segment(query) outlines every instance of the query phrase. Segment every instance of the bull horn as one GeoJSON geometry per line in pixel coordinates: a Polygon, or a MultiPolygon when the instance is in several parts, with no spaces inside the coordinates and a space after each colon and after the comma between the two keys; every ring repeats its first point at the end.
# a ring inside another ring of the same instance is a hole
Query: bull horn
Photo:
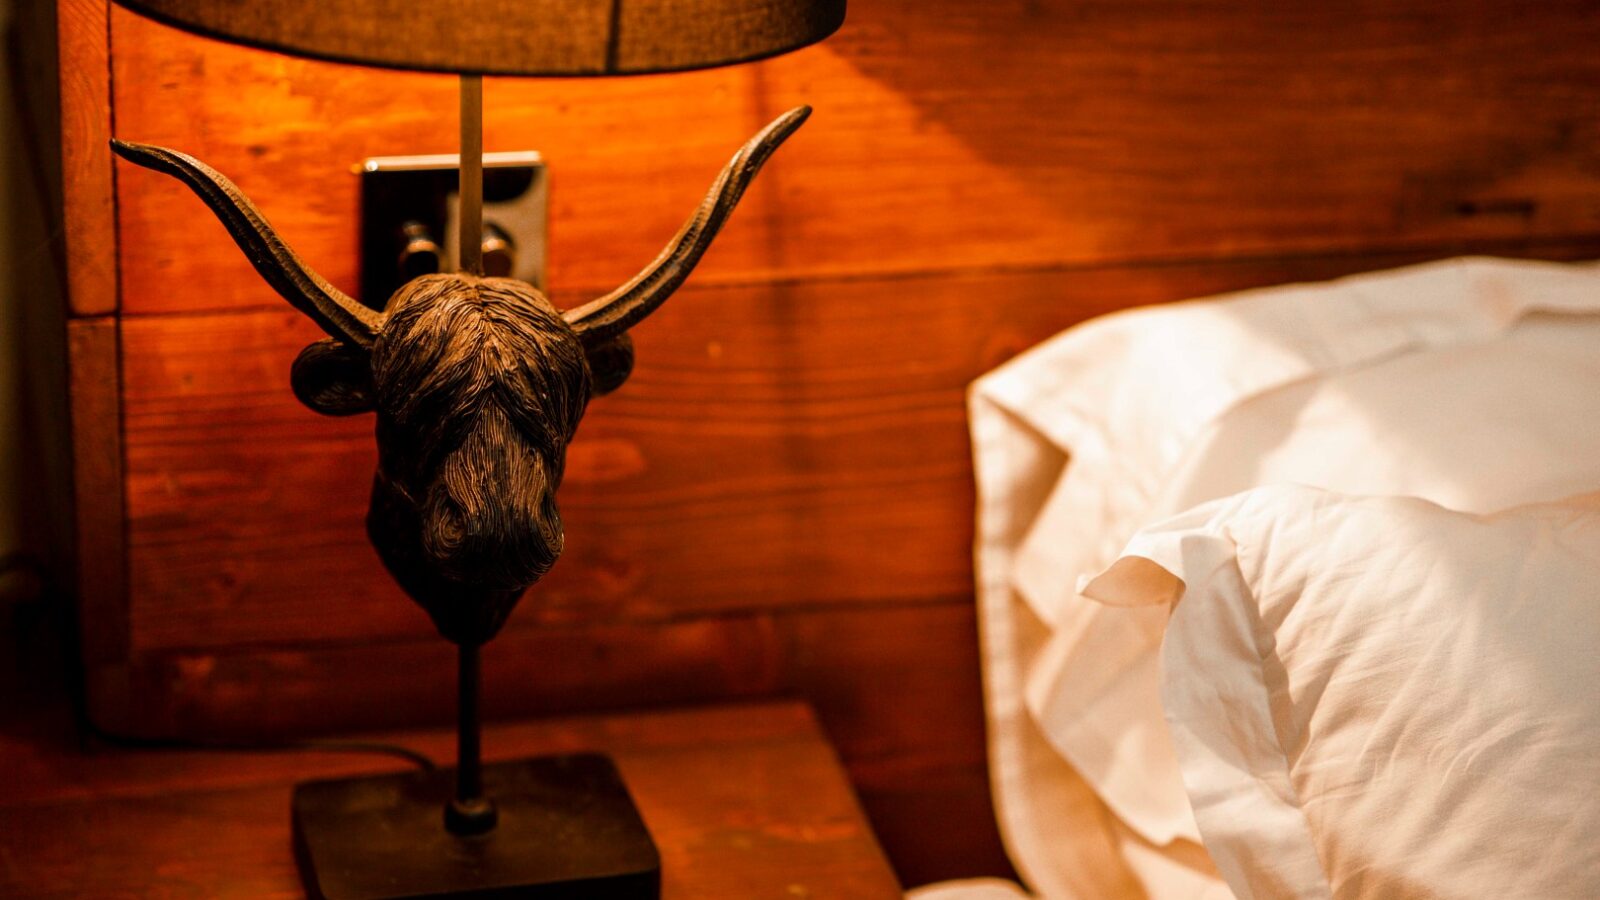
{"type": "Polygon", "coordinates": [[[308,268],[280,238],[248,198],[227,177],[186,154],[162,147],[112,140],[113,149],[126,160],[146,168],[172,175],[192,189],[214,212],[257,271],[271,287],[333,337],[359,348],[370,349],[381,326],[381,315],[338,290],[308,268]]]}
{"type": "Polygon", "coordinates": [[[734,156],[715,181],[703,201],[659,256],[637,275],[611,293],[565,312],[565,319],[588,347],[611,341],[655,310],[687,279],[766,160],[808,117],[812,108],[803,106],[787,111],[750,139],[734,156]]]}

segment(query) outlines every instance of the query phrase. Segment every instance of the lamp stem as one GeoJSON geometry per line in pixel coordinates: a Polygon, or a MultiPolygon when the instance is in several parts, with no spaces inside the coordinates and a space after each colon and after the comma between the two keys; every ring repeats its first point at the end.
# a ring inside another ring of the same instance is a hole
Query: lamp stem
{"type": "Polygon", "coordinates": [[[481,834],[495,828],[498,814],[492,801],[483,795],[481,752],[481,720],[479,704],[481,689],[480,647],[476,644],[459,644],[458,649],[458,739],[455,798],[445,809],[445,821],[448,831],[461,836],[481,834]]]}
{"type": "Polygon", "coordinates": [[[458,657],[458,765],[456,799],[464,802],[476,799],[482,794],[481,761],[481,727],[479,703],[481,688],[481,668],[478,645],[460,645],[458,657]]]}
{"type": "Polygon", "coordinates": [[[473,74],[460,76],[459,84],[460,104],[459,228],[458,252],[460,271],[477,276],[483,275],[482,246],[482,76],[473,74]]]}

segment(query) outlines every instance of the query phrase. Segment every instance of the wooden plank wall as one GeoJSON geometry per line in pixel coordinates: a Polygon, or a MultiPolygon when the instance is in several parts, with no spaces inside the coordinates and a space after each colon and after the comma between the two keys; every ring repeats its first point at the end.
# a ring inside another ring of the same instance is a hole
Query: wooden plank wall
{"type": "MultiPolygon", "coordinates": [[[[1115,308],[1298,279],[1314,279],[1468,251],[1559,257],[1600,251],[1600,24],[1593,2],[1292,4],[1266,0],[858,0],[842,32],[821,46],[759,64],[701,73],[605,80],[491,80],[486,88],[487,150],[541,150],[552,168],[550,284],[563,305],[611,288],[655,255],[736,145],[783,108],[810,102],[817,114],[765,171],[690,286],[636,332],[640,365],[625,390],[594,403],[571,453],[563,498],[569,550],[486,653],[490,712],[502,715],[798,693],[815,703],[906,882],[1004,869],[988,813],[971,588],[972,495],[962,393],[970,379],[1061,328],[1115,308]]],[[[451,692],[449,650],[383,574],[360,525],[373,461],[369,420],[321,420],[288,394],[287,364],[318,331],[267,290],[196,198],[166,177],[119,164],[116,177],[127,598],[85,625],[112,635],[127,657],[90,672],[97,716],[126,731],[277,733],[445,720],[451,692]]],[[[346,291],[357,287],[357,183],[349,168],[364,156],[454,151],[454,80],[302,61],[201,40],[113,7],[109,22],[115,134],[191,152],[233,177],[309,263],[346,291]]]]}

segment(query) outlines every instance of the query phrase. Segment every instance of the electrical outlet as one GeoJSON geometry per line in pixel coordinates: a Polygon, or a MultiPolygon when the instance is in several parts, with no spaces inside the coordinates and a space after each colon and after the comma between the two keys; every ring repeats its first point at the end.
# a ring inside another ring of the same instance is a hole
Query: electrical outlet
{"type": "MultiPolygon", "coordinates": [[[[417,275],[432,271],[455,271],[458,257],[459,157],[453,154],[370,158],[361,163],[361,301],[380,310],[398,287],[417,275]]],[[[548,211],[548,182],[544,161],[536,151],[485,153],[484,163],[485,274],[507,275],[544,289],[548,211]]]]}

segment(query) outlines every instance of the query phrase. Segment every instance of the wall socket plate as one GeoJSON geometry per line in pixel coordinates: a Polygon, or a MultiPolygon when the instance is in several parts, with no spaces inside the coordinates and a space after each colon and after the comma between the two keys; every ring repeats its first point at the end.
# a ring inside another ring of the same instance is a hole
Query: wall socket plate
{"type": "MultiPolygon", "coordinates": [[[[361,179],[361,302],[380,311],[392,294],[406,281],[399,260],[405,241],[401,229],[409,222],[419,223],[443,251],[440,271],[456,271],[459,205],[459,156],[452,154],[368,158],[357,169],[361,179]]],[[[497,228],[509,238],[515,258],[509,275],[544,290],[548,220],[548,178],[542,155],[533,151],[488,153],[484,154],[484,222],[497,228]]]]}

